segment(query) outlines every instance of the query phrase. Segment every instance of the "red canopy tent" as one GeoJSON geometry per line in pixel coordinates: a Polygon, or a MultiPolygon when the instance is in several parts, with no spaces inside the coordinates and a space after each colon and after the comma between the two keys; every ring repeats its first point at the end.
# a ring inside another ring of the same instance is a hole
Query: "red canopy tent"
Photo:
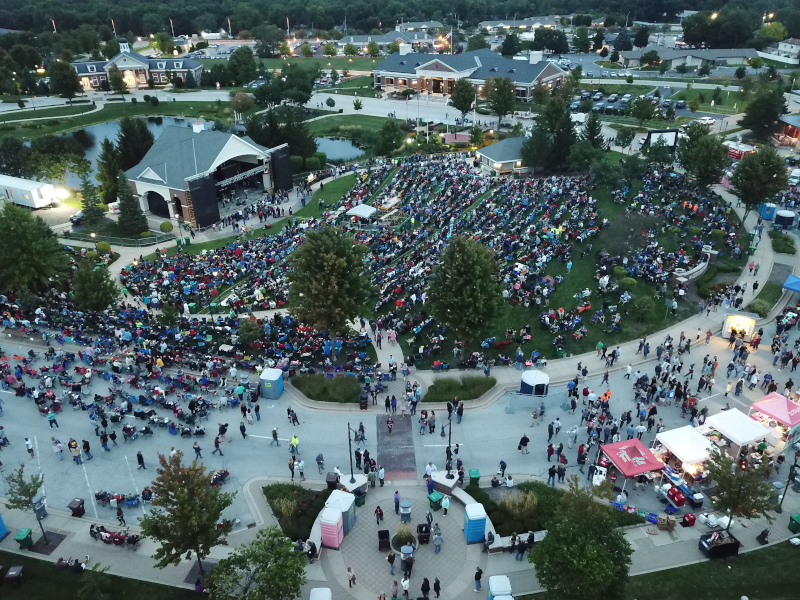
{"type": "Polygon", "coordinates": [[[790,428],[800,424],[800,404],[792,401],[780,394],[772,392],[757,402],[752,404],[751,408],[772,418],[790,428]]]}
{"type": "Polygon", "coordinates": [[[639,439],[633,439],[600,446],[602,451],[616,468],[627,479],[647,472],[665,469],[664,465],[649,449],[645,447],[639,439]]]}

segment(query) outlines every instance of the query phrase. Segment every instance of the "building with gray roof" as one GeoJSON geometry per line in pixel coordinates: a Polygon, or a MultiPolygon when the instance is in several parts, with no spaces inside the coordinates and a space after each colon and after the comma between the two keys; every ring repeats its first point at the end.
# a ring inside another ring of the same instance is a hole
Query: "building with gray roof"
{"type": "Polygon", "coordinates": [[[522,147],[526,138],[525,136],[508,138],[480,149],[477,152],[482,170],[492,176],[500,175],[517,172],[524,172],[530,169],[523,166],[522,159],[522,147]]]}
{"type": "MultiPolygon", "coordinates": [[[[757,57],[758,53],[753,48],[731,49],[689,49],[659,48],[655,50],[661,60],[671,63],[671,68],[681,65],[698,68],[706,64],[717,66],[722,66],[730,64],[745,64],[751,59],[757,57]]],[[[636,67],[641,65],[641,56],[654,49],[639,49],[620,52],[622,64],[627,67],[636,67]]]]}
{"type": "Polygon", "coordinates": [[[396,26],[396,31],[402,32],[415,31],[443,28],[444,26],[440,21],[423,21],[421,22],[412,22],[398,23],[396,26]]]}

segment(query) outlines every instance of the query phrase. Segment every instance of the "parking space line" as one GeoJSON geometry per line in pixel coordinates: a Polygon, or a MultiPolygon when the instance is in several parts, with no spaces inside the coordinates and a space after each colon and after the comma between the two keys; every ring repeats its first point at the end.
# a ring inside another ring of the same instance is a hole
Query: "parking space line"
{"type": "MultiPolygon", "coordinates": [[[[85,479],[87,486],[88,491],[89,489],[89,497],[90,499],[95,497],[93,492],[88,478],[88,474],[86,468],[85,462],[82,462],[81,465],[84,473],[85,479]]],[[[97,504],[96,499],[92,504],[94,514],[95,518],[99,518],[99,516],[96,508],[97,504]]]]}
{"type": "MultiPolygon", "coordinates": [[[[135,482],[129,460],[126,454],[125,456],[126,466],[127,466],[134,488],[136,494],[139,495],[140,493],[138,488],[135,482]]],[[[144,509],[144,505],[140,497],[139,506],[142,511],[143,515],[146,515],[146,511],[144,509]]]]}

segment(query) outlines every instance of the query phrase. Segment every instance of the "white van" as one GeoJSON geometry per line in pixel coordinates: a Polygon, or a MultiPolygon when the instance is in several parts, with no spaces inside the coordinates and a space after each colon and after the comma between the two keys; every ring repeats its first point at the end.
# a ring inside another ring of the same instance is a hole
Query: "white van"
{"type": "Polygon", "coordinates": [[[800,169],[795,169],[789,174],[788,181],[790,187],[797,187],[800,183],[800,169]]]}

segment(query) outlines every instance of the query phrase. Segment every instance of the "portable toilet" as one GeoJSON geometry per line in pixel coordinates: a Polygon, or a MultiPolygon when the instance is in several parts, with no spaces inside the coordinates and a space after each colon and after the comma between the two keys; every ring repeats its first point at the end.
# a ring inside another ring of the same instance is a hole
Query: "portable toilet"
{"type": "Polygon", "coordinates": [[[0,541],[6,537],[8,534],[9,536],[9,531],[6,526],[2,518],[2,515],[0,515],[0,541]]]}
{"type": "Polygon", "coordinates": [[[765,203],[760,206],[759,213],[764,220],[771,220],[774,218],[776,210],[776,205],[773,203],[765,203]]]}
{"type": "Polygon", "coordinates": [[[283,391],[283,374],[282,370],[273,368],[263,369],[260,378],[261,398],[270,399],[274,400],[279,399],[283,391]]]}
{"type": "Polygon", "coordinates": [[[343,530],[343,521],[341,509],[331,507],[323,509],[320,518],[322,545],[329,548],[338,549],[342,541],[344,535],[343,530]]]}
{"type": "Polygon", "coordinates": [[[313,588],[310,593],[309,600],[332,600],[332,591],[328,588],[313,588]]]}
{"type": "Polygon", "coordinates": [[[355,502],[355,498],[354,494],[340,490],[333,490],[325,503],[325,507],[337,508],[341,511],[343,523],[343,534],[347,535],[355,525],[356,521],[355,502]]]}
{"type": "Polygon", "coordinates": [[[464,526],[464,531],[467,543],[475,543],[483,541],[485,536],[486,522],[487,516],[484,507],[479,503],[470,504],[465,507],[464,526]]]}
{"type": "Polygon", "coordinates": [[[779,210],[775,213],[774,222],[776,225],[780,225],[782,229],[791,229],[795,219],[795,213],[790,210],[779,210]]]}
{"type": "Polygon", "coordinates": [[[510,580],[508,576],[504,575],[489,576],[487,590],[487,600],[495,600],[504,597],[512,597],[510,580]]]}

